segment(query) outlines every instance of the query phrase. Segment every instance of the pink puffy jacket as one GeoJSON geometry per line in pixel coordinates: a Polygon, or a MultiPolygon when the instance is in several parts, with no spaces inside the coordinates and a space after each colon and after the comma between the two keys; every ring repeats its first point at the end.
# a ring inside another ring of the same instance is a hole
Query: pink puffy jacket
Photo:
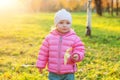
{"type": "Polygon", "coordinates": [[[40,50],[38,58],[36,65],[39,68],[45,68],[45,67],[47,63],[48,69],[49,72],[53,72],[57,74],[73,73],[77,70],[75,62],[77,62],[81,61],[84,57],[84,46],[80,39],[79,38],[72,29],[70,32],[69,32],[65,34],[62,34],[57,31],[58,30],[53,30],[45,39],[43,42],[41,47],[40,50]],[[79,59],[76,61],[72,60],[71,56],[69,60],[68,60],[68,64],[64,65],[64,55],[67,49],[72,47],[72,51],[70,53],[72,57],[72,55],[77,54],[79,55],[79,59]]]}

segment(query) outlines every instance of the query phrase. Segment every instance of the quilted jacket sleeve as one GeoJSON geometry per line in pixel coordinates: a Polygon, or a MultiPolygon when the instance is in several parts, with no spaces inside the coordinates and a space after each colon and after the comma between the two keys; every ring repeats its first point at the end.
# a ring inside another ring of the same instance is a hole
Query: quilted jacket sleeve
{"type": "Polygon", "coordinates": [[[76,54],[80,55],[79,56],[79,59],[76,61],[73,60],[73,62],[78,62],[82,60],[83,60],[84,56],[84,54],[85,50],[84,45],[80,39],[81,38],[77,37],[73,46],[73,55],[76,54]]]}
{"type": "Polygon", "coordinates": [[[42,43],[39,53],[37,62],[36,63],[36,67],[41,68],[45,68],[46,65],[48,61],[48,55],[49,51],[48,46],[48,38],[45,38],[45,39],[42,43]]]}

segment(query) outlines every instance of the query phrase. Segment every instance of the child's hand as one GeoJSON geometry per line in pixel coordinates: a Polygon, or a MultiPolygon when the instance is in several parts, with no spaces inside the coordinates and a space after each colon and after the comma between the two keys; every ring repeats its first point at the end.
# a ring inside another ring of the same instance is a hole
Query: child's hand
{"type": "Polygon", "coordinates": [[[73,58],[73,60],[77,61],[79,59],[79,55],[78,54],[74,54],[72,58],[73,58]]]}
{"type": "Polygon", "coordinates": [[[40,68],[38,68],[40,73],[42,74],[42,69],[40,68]]]}

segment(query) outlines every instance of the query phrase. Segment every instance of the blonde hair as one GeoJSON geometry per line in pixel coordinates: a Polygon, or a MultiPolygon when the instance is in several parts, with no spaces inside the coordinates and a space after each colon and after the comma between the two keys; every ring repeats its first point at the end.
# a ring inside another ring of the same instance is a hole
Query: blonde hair
{"type": "Polygon", "coordinates": [[[56,26],[51,26],[51,30],[49,31],[52,31],[56,29],[56,26]]]}

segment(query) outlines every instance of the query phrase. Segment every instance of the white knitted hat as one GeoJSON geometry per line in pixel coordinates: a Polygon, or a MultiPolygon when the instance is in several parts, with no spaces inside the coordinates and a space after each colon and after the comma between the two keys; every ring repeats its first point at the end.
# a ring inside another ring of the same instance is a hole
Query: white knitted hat
{"type": "Polygon", "coordinates": [[[71,24],[72,22],[72,17],[70,13],[71,12],[69,12],[64,9],[62,9],[57,12],[56,13],[54,18],[54,22],[55,26],[62,20],[68,20],[71,24]]]}

